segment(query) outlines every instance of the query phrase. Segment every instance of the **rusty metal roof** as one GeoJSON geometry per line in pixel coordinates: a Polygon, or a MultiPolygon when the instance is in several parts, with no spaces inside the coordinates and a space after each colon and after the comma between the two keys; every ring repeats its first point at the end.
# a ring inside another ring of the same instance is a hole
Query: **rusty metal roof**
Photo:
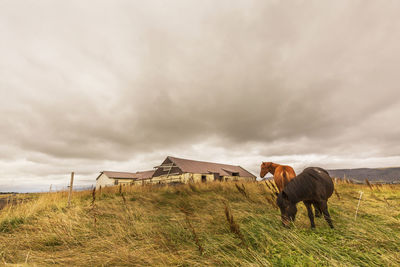
{"type": "Polygon", "coordinates": [[[152,177],[155,171],[156,170],[150,170],[148,171],[136,172],[137,178],[137,180],[147,179],[152,177]]]}
{"type": "Polygon", "coordinates": [[[143,171],[134,173],[128,172],[121,172],[109,171],[105,171],[101,172],[99,176],[104,173],[106,175],[110,178],[119,179],[139,179],[150,178],[154,174],[154,170],[149,170],[151,171],[143,171]]]}
{"type": "Polygon", "coordinates": [[[178,167],[184,172],[193,173],[200,173],[204,174],[209,173],[219,173],[220,176],[231,176],[233,172],[238,174],[243,177],[252,177],[257,178],[252,174],[243,168],[239,166],[224,164],[215,163],[209,162],[198,161],[192,160],[173,157],[169,156],[168,158],[178,167]]]}

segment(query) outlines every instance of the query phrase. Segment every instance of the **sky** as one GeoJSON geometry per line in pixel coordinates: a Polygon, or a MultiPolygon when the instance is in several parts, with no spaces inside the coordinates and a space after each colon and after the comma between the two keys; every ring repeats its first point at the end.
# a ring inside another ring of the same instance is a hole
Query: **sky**
{"type": "Polygon", "coordinates": [[[344,168],[400,166],[400,82],[400,1],[259,1],[171,0],[167,1],[103,0],[0,0],[0,191],[30,192],[64,188],[68,183],[71,170],[75,172],[76,185],[83,186],[92,185],[100,171],[109,170],[134,172],[151,169],[159,164],[169,155],[177,157],[239,165],[258,175],[261,161],[270,161],[293,166],[297,172],[308,166],[319,166],[329,169],[344,168]]]}

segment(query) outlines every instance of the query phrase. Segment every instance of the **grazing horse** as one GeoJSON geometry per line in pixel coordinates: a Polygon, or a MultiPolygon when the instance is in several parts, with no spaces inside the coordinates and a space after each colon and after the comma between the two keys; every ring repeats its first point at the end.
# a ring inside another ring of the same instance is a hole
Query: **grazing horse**
{"type": "Polygon", "coordinates": [[[280,165],[275,163],[269,162],[262,162],[261,166],[260,177],[264,177],[269,172],[273,175],[276,186],[277,185],[279,192],[281,192],[286,185],[292,179],[296,176],[295,172],[292,167],[284,165],[280,165]]]}
{"type": "Polygon", "coordinates": [[[295,216],[297,212],[296,204],[301,201],[305,204],[311,224],[311,228],[315,228],[314,218],[311,206],[312,204],[320,210],[323,214],[325,219],[331,228],[334,228],[332,222],[328,209],[327,204],[328,199],[332,194],[334,190],[334,185],[331,178],[326,170],[316,167],[306,168],[301,174],[291,180],[282,191],[278,194],[277,203],[280,209],[282,222],[284,226],[288,226],[290,222],[295,220],[295,216]]]}
{"type": "MultiPolygon", "coordinates": [[[[284,165],[280,165],[275,163],[269,162],[262,162],[261,167],[260,175],[262,178],[269,172],[273,175],[276,186],[277,185],[279,192],[281,192],[290,181],[292,179],[296,176],[295,172],[292,167],[284,165]]],[[[319,217],[321,216],[321,212],[316,205],[313,205],[315,210],[315,217],[319,217]]]]}

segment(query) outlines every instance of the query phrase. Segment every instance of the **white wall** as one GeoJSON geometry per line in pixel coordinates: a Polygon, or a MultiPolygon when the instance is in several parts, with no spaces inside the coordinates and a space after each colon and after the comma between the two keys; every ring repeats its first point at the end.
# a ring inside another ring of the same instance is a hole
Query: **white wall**
{"type": "Polygon", "coordinates": [[[114,184],[114,179],[110,179],[108,176],[103,173],[97,180],[96,183],[96,189],[97,191],[100,187],[100,185],[103,189],[106,186],[113,186],[114,184]]]}
{"type": "MultiPolygon", "coordinates": [[[[135,185],[150,184],[166,183],[177,182],[185,183],[192,182],[202,182],[202,175],[206,176],[206,181],[209,182],[213,182],[214,180],[214,175],[212,174],[187,173],[182,174],[178,175],[169,175],[167,179],[166,175],[155,177],[151,179],[142,180],[133,182],[135,185]]],[[[222,181],[255,181],[254,177],[229,176],[228,176],[223,176],[222,181]]]]}

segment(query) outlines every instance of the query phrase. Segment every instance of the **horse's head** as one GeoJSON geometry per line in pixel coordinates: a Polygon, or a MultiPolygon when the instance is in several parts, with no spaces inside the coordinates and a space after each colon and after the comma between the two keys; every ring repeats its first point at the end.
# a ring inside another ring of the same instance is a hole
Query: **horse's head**
{"type": "Polygon", "coordinates": [[[297,211],[296,203],[290,202],[288,197],[286,193],[283,190],[282,192],[278,194],[276,202],[281,212],[281,218],[282,222],[285,227],[289,227],[290,223],[290,222],[294,222],[297,211]]]}
{"type": "Polygon", "coordinates": [[[271,168],[272,162],[262,162],[261,166],[260,175],[261,178],[265,178],[264,177],[267,173],[271,171],[271,168]]]}

